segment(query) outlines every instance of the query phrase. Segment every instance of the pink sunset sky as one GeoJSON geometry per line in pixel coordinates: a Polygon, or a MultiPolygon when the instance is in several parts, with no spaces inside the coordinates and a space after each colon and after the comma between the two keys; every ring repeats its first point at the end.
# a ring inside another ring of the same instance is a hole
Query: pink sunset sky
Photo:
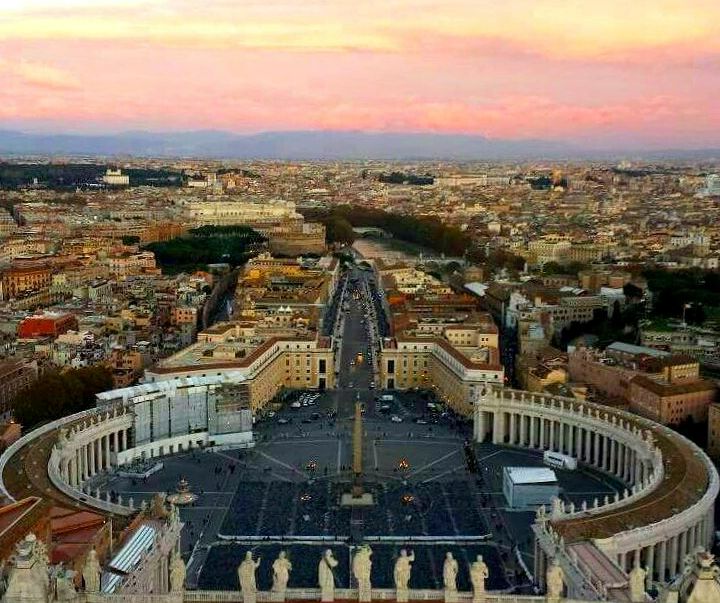
{"type": "Polygon", "coordinates": [[[680,148],[720,146],[720,0],[31,0],[0,0],[0,127],[41,132],[109,132],[133,129],[162,130],[219,129],[242,133],[276,130],[319,129],[482,134],[494,138],[541,138],[562,140],[593,147],[667,147],[680,148]]]}

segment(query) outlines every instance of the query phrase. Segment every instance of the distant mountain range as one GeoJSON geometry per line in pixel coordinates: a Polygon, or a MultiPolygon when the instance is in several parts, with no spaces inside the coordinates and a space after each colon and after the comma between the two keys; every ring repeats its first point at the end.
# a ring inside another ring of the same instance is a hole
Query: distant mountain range
{"type": "Polygon", "coordinates": [[[370,133],[354,131],[300,131],[270,132],[251,135],[240,135],[222,131],[197,131],[172,133],[126,132],[111,135],[31,134],[16,131],[0,130],[0,153],[21,154],[58,154],[111,156],[116,155],[250,159],[332,160],[349,159],[491,159],[569,155],[571,150],[564,144],[540,140],[511,141],[490,139],[480,136],[441,134],[370,133]]]}
{"type": "MultiPolygon", "coordinates": [[[[461,160],[602,157],[617,156],[618,153],[584,151],[565,143],[537,139],[517,140],[491,139],[482,136],[426,133],[372,133],[356,131],[284,131],[245,135],[221,131],[196,131],[165,133],[153,132],[124,132],[116,134],[87,135],[65,134],[33,134],[10,130],[0,130],[0,154],[27,155],[59,155],[186,157],[242,159],[334,160],[351,159],[408,160],[425,160],[438,159],[461,160]]],[[[634,155],[696,157],[720,156],[720,151],[667,151],[647,153],[632,152],[634,155]]]]}

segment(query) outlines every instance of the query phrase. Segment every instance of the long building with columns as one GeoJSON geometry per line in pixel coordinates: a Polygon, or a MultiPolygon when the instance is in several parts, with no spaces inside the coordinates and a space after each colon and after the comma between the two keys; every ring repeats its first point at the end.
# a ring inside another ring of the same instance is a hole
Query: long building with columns
{"type": "Polygon", "coordinates": [[[625,484],[624,493],[611,499],[585,501],[581,506],[565,505],[557,498],[550,510],[540,509],[533,528],[536,535],[536,575],[542,576],[549,558],[559,559],[570,580],[567,586],[574,595],[591,593],[598,599],[606,598],[613,585],[627,579],[627,573],[637,565],[647,569],[647,586],[669,582],[682,571],[686,555],[698,547],[707,548],[712,544],[714,532],[714,508],[719,489],[718,473],[710,459],[699,447],[672,430],[646,419],[605,406],[556,396],[507,389],[485,388],[474,402],[474,436],[477,442],[490,439],[496,444],[559,452],[573,457],[580,463],[609,475],[625,484]]]}

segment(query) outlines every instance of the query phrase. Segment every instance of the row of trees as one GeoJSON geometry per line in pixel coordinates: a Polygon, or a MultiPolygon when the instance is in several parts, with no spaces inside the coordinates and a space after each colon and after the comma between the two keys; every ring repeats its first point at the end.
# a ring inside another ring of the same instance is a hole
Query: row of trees
{"type": "MultiPolygon", "coordinates": [[[[68,163],[58,164],[52,163],[42,164],[0,163],[0,178],[1,188],[12,189],[34,183],[33,179],[37,178],[38,183],[52,189],[64,190],[99,182],[108,167],[106,164],[80,164],[68,163]]],[[[136,186],[142,185],[161,186],[178,186],[182,184],[184,176],[181,172],[163,169],[141,168],[128,168],[123,171],[129,175],[131,185],[136,186]]]]}
{"type": "Polygon", "coordinates": [[[46,373],[25,391],[19,394],[15,402],[14,417],[26,430],[43,423],[91,408],[95,405],[95,394],[113,388],[112,374],[108,368],[100,366],[94,366],[85,368],[73,369],[62,372],[55,371],[46,373]]]}
{"type": "Polygon", "coordinates": [[[326,225],[328,242],[348,243],[355,239],[352,227],[373,227],[382,229],[396,238],[428,248],[440,253],[457,256],[462,256],[471,245],[471,237],[456,227],[446,225],[434,217],[417,217],[390,213],[382,210],[344,205],[328,210],[307,210],[303,212],[306,218],[321,222],[326,225]]]}
{"type": "Polygon", "coordinates": [[[408,174],[401,172],[394,171],[389,174],[382,173],[378,176],[378,180],[383,183],[398,184],[423,185],[432,185],[434,182],[434,177],[429,174],[422,175],[408,174]]]}
{"type": "Polygon", "coordinates": [[[150,243],[145,248],[153,252],[161,267],[176,270],[198,269],[214,263],[226,263],[232,266],[238,266],[243,264],[264,246],[266,239],[262,234],[246,226],[204,226],[190,231],[185,235],[165,241],[150,243]]]}
{"type": "Polygon", "coordinates": [[[659,268],[653,268],[642,272],[648,283],[649,288],[653,294],[653,303],[652,312],[654,316],[672,318],[680,318],[683,314],[683,306],[690,306],[685,309],[685,320],[691,324],[702,324],[706,317],[707,309],[711,308],[715,309],[720,308],[720,272],[698,269],[675,270],[671,271],[659,268]]]}

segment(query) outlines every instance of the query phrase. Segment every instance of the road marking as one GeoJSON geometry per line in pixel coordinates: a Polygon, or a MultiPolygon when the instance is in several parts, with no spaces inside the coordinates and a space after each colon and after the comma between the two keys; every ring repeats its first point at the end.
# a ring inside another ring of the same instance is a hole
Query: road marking
{"type": "Polygon", "coordinates": [[[341,472],[342,449],[342,441],[338,440],[337,459],[337,474],[340,474],[341,472]]]}
{"type": "Polygon", "coordinates": [[[445,476],[456,471],[464,469],[464,465],[458,465],[439,474],[422,481],[421,483],[426,484],[433,481],[445,476]]]}
{"type": "Polygon", "coordinates": [[[378,466],[378,459],[377,446],[377,442],[375,439],[373,442],[374,466],[377,470],[378,466]]]}
{"type": "Polygon", "coordinates": [[[257,451],[260,455],[268,460],[288,469],[289,470],[294,472],[304,477],[304,474],[296,468],[265,453],[261,451],[257,451]]]}
{"type": "Polygon", "coordinates": [[[479,459],[478,458],[478,462],[484,461],[503,452],[505,452],[505,450],[499,450],[495,452],[494,452],[479,459]]]}
{"type": "Polygon", "coordinates": [[[456,449],[436,459],[435,460],[408,473],[408,477],[414,476],[441,462],[458,453],[460,450],[456,449]]]}

